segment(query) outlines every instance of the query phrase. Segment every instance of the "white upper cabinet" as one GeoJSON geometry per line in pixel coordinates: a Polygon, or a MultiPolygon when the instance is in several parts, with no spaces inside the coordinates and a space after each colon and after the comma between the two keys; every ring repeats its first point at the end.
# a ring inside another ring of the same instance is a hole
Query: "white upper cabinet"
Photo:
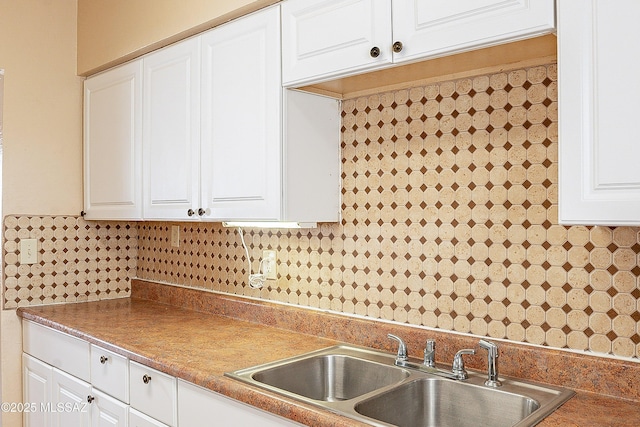
{"type": "Polygon", "coordinates": [[[87,79],[84,86],[84,208],[85,219],[108,219],[137,220],[142,218],[142,85],[142,61],[138,60],[124,65],[87,79]]]}
{"type": "Polygon", "coordinates": [[[250,15],[206,33],[202,37],[203,64],[202,105],[202,195],[206,216],[221,219],[278,219],[280,211],[281,123],[280,23],[279,8],[275,7],[250,15]]]}
{"type": "Polygon", "coordinates": [[[197,211],[199,207],[200,113],[200,38],[192,38],[153,53],[143,59],[144,70],[143,121],[143,170],[144,196],[143,215],[145,219],[188,218],[188,213],[197,211]]]}
{"type": "Polygon", "coordinates": [[[340,209],[340,113],[338,101],[317,95],[283,90],[281,80],[280,29],[279,7],[272,7],[233,22],[204,34],[202,38],[203,81],[202,86],[202,123],[201,198],[205,211],[203,219],[262,221],[289,221],[309,223],[338,221],[340,209]]]}
{"type": "Polygon", "coordinates": [[[285,85],[292,86],[313,83],[406,62],[411,62],[517,40],[553,31],[555,27],[554,0],[459,0],[453,1],[425,0],[287,0],[282,3],[283,27],[283,80],[285,85]]]}
{"type": "Polygon", "coordinates": [[[422,58],[452,54],[480,47],[484,47],[551,32],[555,27],[554,11],[555,7],[553,0],[457,0],[453,1],[431,0],[392,0],[393,8],[393,23],[394,61],[398,63],[417,60],[422,58]],[[401,47],[394,43],[402,43],[401,47]]]}
{"type": "Polygon", "coordinates": [[[391,21],[391,2],[387,0],[289,0],[282,3],[282,34],[283,80],[285,84],[290,85],[320,78],[325,80],[334,77],[366,70],[371,70],[391,63],[392,55],[389,48],[392,44],[391,21]]]}
{"type": "Polygon", "coordinates": [[[558,2],[559,114],[559,221],[564,224],[605,225],[640,225],[640,145],[635,124],[638,119],[636,101],[640,96],[640,83],[638,76],[640,65],[635,44],[640,38],[640,3],[636,0],[622,0],[614,2],[603,0],[562,0],[558,2]]]}
{"type": "Polygon", "coordinates": [[[336,222],[340,221],[341,201],[341,163],[340,142],[341,110],[339,102],[333,99],[292,90],[284,90],[284,113],[282,155],[283,168],[282,175],[282,207],[280,220],[306,223],[325,222],[336,222]]]}
{"type": "Polygon", "coordinates": [[[141,59],[87,79],[85,117],[86,219],[198,220],[217,221],[229,220],[319,222],[339,221],[340,207],[340,103],[336,100],[312,94],[283,91],[281,73],[280,6],[274,6],[240,18],[192,38],[159,50],[141,59]]]}

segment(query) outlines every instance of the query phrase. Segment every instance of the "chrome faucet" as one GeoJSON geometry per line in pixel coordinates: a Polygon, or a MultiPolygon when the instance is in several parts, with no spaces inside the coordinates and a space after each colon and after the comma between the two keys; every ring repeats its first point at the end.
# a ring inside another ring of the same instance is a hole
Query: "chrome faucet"
{"type": "Polygon", "coordinates": [[[464,380],[469,377],[465,369],[462,356],[468,354],[475,354],[475,349],[464,349],[457,352],[454,358],[451,371],[442,369],[435,367],[435,340],[431,339],[427,340],[423,364],[414,363],[409,361],[407,347],[404,341],[399,337],[392,334],[387,334],[388,338],[392,339],[398,342],[398,352],[394,364],[400,367],[414,369],[429,373],[435,375],[454,380],[464,380]]]}
{"type": "Polygon", "coordinates": [[[464,362],[462,356],[465,355],[475,355],[475,349],[463,349],[458,351],[454,357],[452,367],[452,372],[455,378],[459,380],[463,380],[468,378],[468,374],[465,369],[464,362]]]}
{"type": "Polygon", "coordinates": [[[435,351],[436,343],[434,339],[427,339],[425,348],[424,353],[424,358],[423,365],[427,367],[434,368],[435,366],[435,351]]]}
{"type": "Polygon", "coordinates": [[[499,357],[497,345],[492,342],[484,340],[479,340],[479,346],[484,349],[488,351],[488,378],[486,382],[485,380],[485,385],[491,387],[498,387],[502,385],[498,377],[498,357],[499,357]]]}

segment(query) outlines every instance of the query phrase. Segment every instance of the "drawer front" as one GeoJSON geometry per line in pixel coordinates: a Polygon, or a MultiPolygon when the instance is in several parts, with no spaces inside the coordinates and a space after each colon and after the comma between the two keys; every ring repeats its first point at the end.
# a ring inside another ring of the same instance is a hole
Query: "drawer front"
{"type": "Polygon", "coordinates": [[[179,427],[198,427],[210,425],[214,419],[219,426],[249,426],[272,427],[294,427],[302,425],[266,412],[251,406],[221,395],[187,382],[178,380],[179,402],[179,427]]]}
{"type": "Polygon", "coordinates": [[[130,360],[129,368],[130,376],[130,406],[170,426],[175,426],[177,422],[177,383],[176,378],[130,360]]]}
{"type": "Polygon", "coordinates": [[[89,356],[90,352],[89,343],[66,334],[30,321],[23,321],[23,351],[42,361],[74,376],[88,382],[90,381],[90,373],[89,356]]]}
{"type": "Polygon", "coordinates": [[[129,366],[127,358],[92,344],[90,364],[91,372],[91,382],[94,387],[123,402],[129,403],[129,366]]]}
{"type": "Polygon", "coordinates": [[[142,413],[137,411],[134,409],[130,409],[129,412],[129,424],[128,422],[129,427],[168,427],[167,425],[156,420],[142,413]]]}

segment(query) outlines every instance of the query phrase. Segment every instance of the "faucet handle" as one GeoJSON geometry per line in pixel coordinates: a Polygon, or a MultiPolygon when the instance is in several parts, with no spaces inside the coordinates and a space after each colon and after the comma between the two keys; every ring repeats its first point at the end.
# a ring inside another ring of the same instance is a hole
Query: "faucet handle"
{"type": "Polygon", "coordinates": [[[395,335],[391,334],[387,334],[388,338],[392,339],[397,341],[399,345],[397,354],[396,361],[404,361],[408,360],[408,356],[407,349],[405,342],[399,337],[395,335]]]}
{"type": "Polygon", "coordinates": [[[433,339],[427,339],[424,352],[424,359],[423,364],[428,367],[435,368],[435,355],[436,341],[433,339]]]}
{"type": "Polygon", "coordinates": [[[454,375],[455,375],[457,379],[467,379],[468,375],[465,369],[464,362],[462,355],[472,355],[476,354],[475,349],[463,349],[458,351],[454,357],[452,367],[452,371],[454,375]]]}

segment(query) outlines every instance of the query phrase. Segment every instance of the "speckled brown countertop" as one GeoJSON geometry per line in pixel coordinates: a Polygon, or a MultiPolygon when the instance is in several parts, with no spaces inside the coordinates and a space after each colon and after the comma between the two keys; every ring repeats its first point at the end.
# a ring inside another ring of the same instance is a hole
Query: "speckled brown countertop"
{"type": "MultiPolygon", "coordinates": [[[[432,338],[435,334],[439,342],[439,359],[448,360],[455,350],[475,343],[475,338],[353,318],[264,302],[255,301],[135,280],[133,284],[132,298],[75,304],[22,308],[17,310],[19,316],[54,328],[86,340],[159,370],[306,425],[319,426],[360,426],[364,424],[238,382],[223,376],[225,372],[260,364],[330,346],[342,341],[392,351],[386,336],[389,332],[404,336],[411,354],[416,354],[427,333],[432,338]]],[[[520,377],[576,389],[577,395],[539,424],[546,427],[559,426],[623,426],[640,425],[640,364],[573,354],[552,350],[542,350],[510,343],[501,343],[501,374],[520,377]]],[[[481,356],[469,360],[469,367],[483,370],[481,356]]]]}
{"type": "Polygon", "coordinates": [[[18,310],[22,317],[81,338],[151,367],[226,395],[255,405],[308,425],[362,425],[336,422],[335,417],[308,406],[289,402],[250,388],[223,376],[225,372],[275,360],[334,345],[333,341],[220,316],[197,312],[146,300],[132,298],[87,303],[56,305],[18,310]]]}

